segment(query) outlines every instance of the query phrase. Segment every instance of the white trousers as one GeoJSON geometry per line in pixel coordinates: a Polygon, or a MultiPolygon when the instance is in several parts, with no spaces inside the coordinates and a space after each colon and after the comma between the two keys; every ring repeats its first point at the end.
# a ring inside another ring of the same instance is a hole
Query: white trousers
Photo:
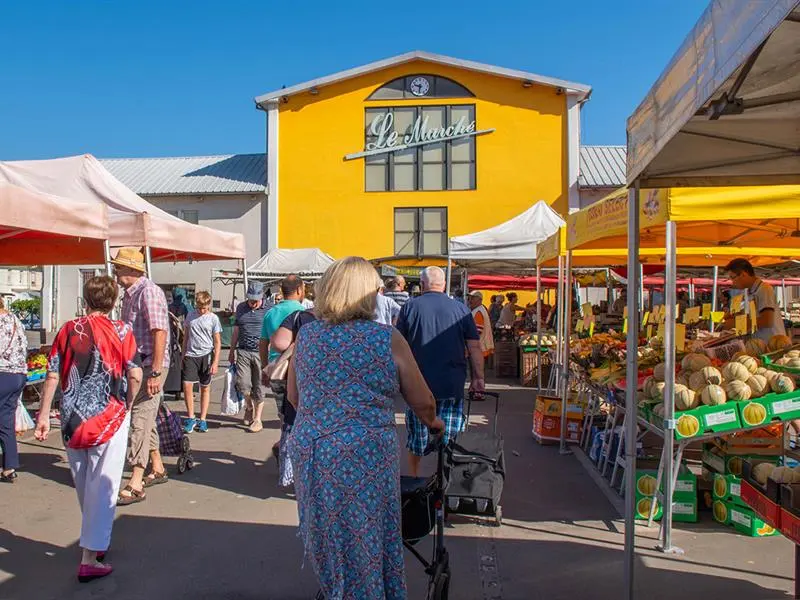
{"type": "Polygon", "coordinates": [[[120,428],[108,442],[99,446],[87,449],[66,449],[67,454],[82,514],[80,548],[92,551],[105,551],[109,548],[116,506],[125,459],[130,421],[129,412],[120,428]]]}

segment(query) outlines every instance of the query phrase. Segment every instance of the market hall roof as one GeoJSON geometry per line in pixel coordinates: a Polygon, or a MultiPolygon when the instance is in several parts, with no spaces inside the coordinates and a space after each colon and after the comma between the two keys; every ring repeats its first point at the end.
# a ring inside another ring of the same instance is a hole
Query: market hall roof
{"type": "Polygon", "coordinates": [[[262,193],[266,190],[266,154],[234,154],[206,156],[154,158],[132,158],[102,159],[100,163],[118,179],[137,194],[144,196],[262,193]]]}
{"type": "Polygon", "coordinates": [[[604,188],[618,188],[626,185],[626,146],[580,146],[580,163],[578,185],[583,188],[599,187],[604,188]]]}
{"type": "Polygon", "coordinates": [[[385,69],[414,61],[421,61],[519,80],[562,89],[567,93],[576,94],[581,101],[588,99],[591,93],[591,86],[518,70],[511,69],[417,50],[339,72],[302,83],[263,94],[255,98],[256,105],[260,107],[283,97],[292,95],[385,69]]]}

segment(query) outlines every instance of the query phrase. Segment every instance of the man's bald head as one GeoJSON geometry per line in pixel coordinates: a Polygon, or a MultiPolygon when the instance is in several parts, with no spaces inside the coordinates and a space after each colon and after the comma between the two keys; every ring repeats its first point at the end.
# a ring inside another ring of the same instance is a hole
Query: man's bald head
{"type": "Polygon", "coordinates": [[[421,283],[424,291],[445,292],[446,282],[445,273],[440,267],[432,266],[424,269],[421,274],[421,283]]]}

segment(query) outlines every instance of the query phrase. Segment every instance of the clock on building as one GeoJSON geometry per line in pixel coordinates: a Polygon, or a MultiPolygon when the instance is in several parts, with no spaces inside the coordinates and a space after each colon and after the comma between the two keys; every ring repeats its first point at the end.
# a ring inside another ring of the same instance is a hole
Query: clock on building
{"type": "Polygon", "coordinates": [[[430,83],[427,78],[420,76],[414,78],[410,83],[409,88],[412,94],[419,97],[427,95],[430,89],[430,83]]]}

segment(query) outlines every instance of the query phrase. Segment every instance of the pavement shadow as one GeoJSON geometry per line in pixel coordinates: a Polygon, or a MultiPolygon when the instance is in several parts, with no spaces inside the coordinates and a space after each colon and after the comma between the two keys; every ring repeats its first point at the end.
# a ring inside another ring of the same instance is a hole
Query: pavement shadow
{"type": "Polygon", "coordinates": [[[45,480],[72,488],[74,485],[68,463],[63,451],[56,453],[59,449],[41,445],[28,447],[24,444],[20,444],[20,460],[21,466],[20,471],[26,474],[32,474],[45,480]]]}

